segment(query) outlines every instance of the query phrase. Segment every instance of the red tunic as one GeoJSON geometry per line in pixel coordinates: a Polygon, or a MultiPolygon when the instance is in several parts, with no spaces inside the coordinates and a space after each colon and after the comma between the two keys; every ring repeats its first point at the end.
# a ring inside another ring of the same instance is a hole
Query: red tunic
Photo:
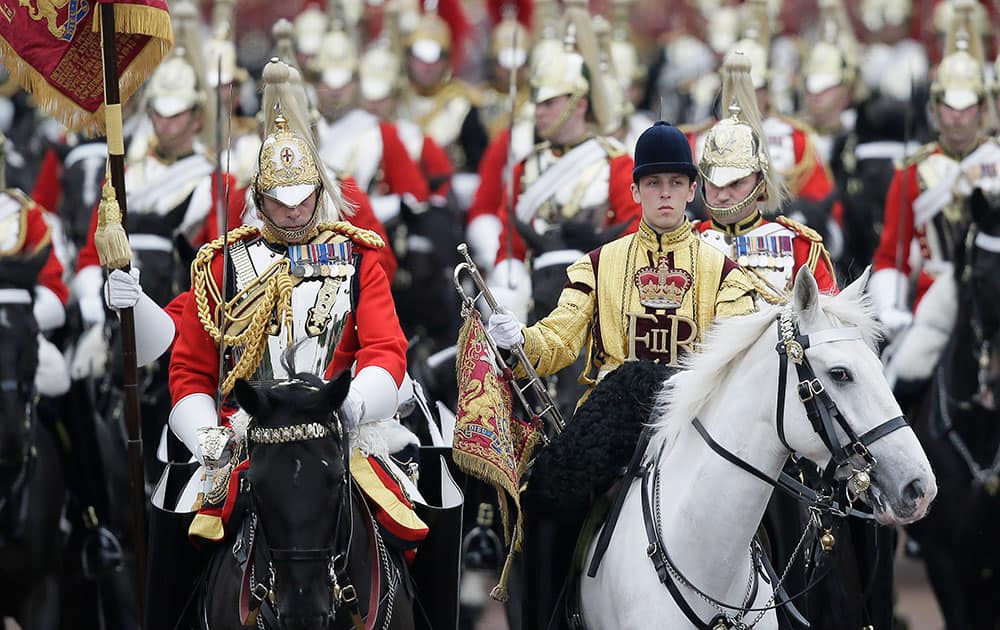
{"type": "MultiPolygon", "coordinates": [[[[20,249],[17,253],[31,256],[46,246],[51,245],[51,231],[44,218],[43,209],[35,202],[20,210],[25,213],[25,236],[20,249]]],[[[35,284],[45,287],[54,293],[64,305],[68,301],[69,291],[63,280],[63,268],[55,253],[54,247],[50,247],[46,261],[39,274],[35,284]]]]}
{"type": "MultiPolygon", "coordinates": [[[[634,201],[631,191],[633,165],[633,159],[627,153],[610,158],[610,171],[608,187],[608,207],[602,228],[607,228],[613,225],[626,224],[623,235],[636,232],[643,213],[640,204],[634,201]]],[[[527,245],[509,222],[507,212],[499,212],[503,224],[497,256],[497,262],[507,258],[508,242],[509,238],[512,258],[524,261],[527,251],[527,245]]],[[[514,181],[518,182],[516,194],[520,194],[522,187],[520,183],[524,168],[524,161],[520,161],[514,168],[514,181]]],[[[500,208],[505,208],[506,194],[503,194],[500,208]]],[[[517,196],[509,207],[516,208],[517,196]]]]}
{"type": "Polygon", "coordinates": [[[510,136],[510,128],[503,128],[494,138],[487,147],[481,159],[478,171],[480,182],[469,208],[467,218],[467,224],[482,215],[491,214],[499,217],[505,214],[501,211],[504,198],[503,172],[506,165],[510,136]]]}
{"type": "MultiPolygon", "coordinates": [[[[354,251],[360,258],[355,280],[358,284],[354,310],[348,317],[341,341],[324,376],[328,378],[348,368],[356,361],[358,372],[371,364],[387,370],[399,386],[405,373],[407,341],[400,328],[388,282],[380,264],[377,250],[355,240],[354,251]]],[[[170,364],[169,377],[171,395],[174,405],[186,396],[195,393],[204,393],[214,397],[218,384],[218,348],[200,322],[192,290],[185,294],[182,313],[179,320],[170,364]]],[[[211,269],[217,283],[221,284],[222,256],[217,254],[212,262],[211,269]]],[[[175,312],[179,304],[171,303],[167,312],[175,312]]],[[[209,308],[214,309],[215,303],[209,298],[209,308]]]]}
{"type": "Polygon", "coordinates": [[[424,135],[419,161],[420,168],[430,188],[430,194],[446,199],[450,191],[451,185],[451,177],[454,173],[454,168],[446,151],[428,135],[424,135]]]}
{"type": "MultiPolygon", "coordinates": [[[[794,222],[781,221],[781,224],[793,232],[792,247],[795,264],[792,275],[792,280],[802,266],[808,265],[821,292],[835,294],[839,292],[834,273],[830,266],[828,256],[823,248],[822,241],[815,232],[794,222]]],[[[700,234],[714,229],[712,220],[695,222],[694,229],[700,234]]],[[[762,218],[749,231],[772,222],[762,218]]]]}
{"type": "Polygon", "coordinates": [[[382,176],[380,184],[388,189],[381,194],[411,195],[419,202],[427,201],[430,193],[427,181],[417,165],[411,158],[399,136],[399,132],[393,123],[386,121],[380,121],[379,126],[382,139],[382,154],[380,163],[382,176]]]}

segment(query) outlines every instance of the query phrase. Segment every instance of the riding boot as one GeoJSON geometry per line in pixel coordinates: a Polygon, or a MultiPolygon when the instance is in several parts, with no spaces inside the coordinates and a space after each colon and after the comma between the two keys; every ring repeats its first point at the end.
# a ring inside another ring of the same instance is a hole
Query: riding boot
{"type": "Polygon", "coordinates": [[[543,517],[533,516],[531,510],[524,514],[524,534],[522,560],[523,571],[522,580],[526,596],[522,604],[522,627],[543,630],[570,630],[566,613],[566,584],[569,577],[572,559],[579,532],[579,526],[571,526],[543,517]]]}
{"type": "Polygon", "coordinates": [[[415,621],[417,630],[457,630],[459,621],[459,584],[461,560],[461,537],[463,508],[461,492],[450,473],[443,456],[449,449],[421,447],[419,489],[428,505],[416,504],[417,515],[428,525],[428,535],[421,544],[411,570],[417,593],[417,602],[415,608],[415,621]]]}
{"type": "Polygon", "coordinates": [[[198,551],[188,539],[188,530],[196,513],[187,511],[186,506],[178,506],[178,501],[196,466],[175,461],[186,461],[187,453],[172,434],[168,432],[168,452],[172,461],[166,468],[154,492],[150,509],[149,522],[144,630],[170,630],[192,628],[194,619],[194,600],[199,586],[198,579],[208,555],[198,551]]]}
{"type": "Polygon", "coordinates": [[[61,424],[69,443],[63,443],[64,464],[69,472],[66,477],[72,497],[70,504],[77,507],[69,513],[71,522],[82,530],[81,560],[84,576],[91,579],[112,573],[123,566],[122,546],[115,533],[109,528],[110,506],[103,452],[99,435],[107,430],[95,412],[84,382],[77,381],[66,396],[58,399],[41,398],[38,411],[45,417],[61,418],[61,424]]]}

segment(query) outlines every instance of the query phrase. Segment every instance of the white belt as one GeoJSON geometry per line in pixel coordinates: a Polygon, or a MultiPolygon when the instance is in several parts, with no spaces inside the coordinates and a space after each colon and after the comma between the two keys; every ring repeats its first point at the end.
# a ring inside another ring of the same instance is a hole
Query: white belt
{"type": "Polygon", "coordinates": [[[129,245],[134,250],[173,252],[174,248],[173,243],[170,239],[162,236],[150,234],[129,234],[129,245]]]}
{"type": "Polygon", "coordinates": [[[901,160],[913,153],[921,146],[918,143],[912,141],[905,144],[900,141],[876,141],[859,144],[855,147],[855,156],[857,160],[878,159],[882,159],[901,160]]]}
{"type": "Polygon", "coordinates": [[[999,237],[984,233],[978,233],[975,238],[974,243],[977,248],[993,253],[1000,253],[1000,237],[999,237]]]}
{"type": "Polygon", "coordinates": [[[573,249],[566,249],[546,252],[533,259],[532,264],[532,268],[537,271],[549,266],[560,265],[570,265],[575,262],[585,254],[582,251],[573,249]]]}
{"type": "Polygon", "coordinates": [[[28,290],[17,288],[8,288],[4,289],[0,289],[0,304],[28,304],[32,303],[32,297],[28,290]]]}

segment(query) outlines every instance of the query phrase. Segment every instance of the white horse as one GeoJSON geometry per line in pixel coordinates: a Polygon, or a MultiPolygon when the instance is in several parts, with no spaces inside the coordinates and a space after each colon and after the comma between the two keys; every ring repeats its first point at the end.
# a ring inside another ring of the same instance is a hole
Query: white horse
{"type": "MultiPolygon", "coordinates": [[[[646,455],[646,466],[658,466],[661,486],[658,503],[650,490],[651,511],[659,509],[662,519],[659,531],[663,547],[688,582],[713,598],[729,604],[759,609],[773,606],[771,585],[761,579],[754,601],[744,604],[752,578],[751,543],[773,488],[723,458],[710,447],[691,422],[697,417],[715,442],[775,480],[789,455],[776,427],[779,361],[778,345],[782,307],[767,307],[759,313],[718,322],[708,337],[703,352],[689,355],[682,371],[667,382],[650,417],[655,428],[646,455]]],[[[800,334],[811,336],[805,358],[852,430],[858,437],[902,413],[884,378],[874,344],[878,331],[863,293],[867,272],[837,297],[821,295],[812,274],[805,269],[798,274],[785,318],[796,323],[800,334]]],[[[723,611],[680,581],[677,588],[701,623],[696,625],[684,614],[659,578],[649,556],[641,502],[643,485],[634,479],[596,577],[581,576],[582,611],[587,630],[720,628],[737,627],[778,628],[775,612],[724,610],[726,618],[746,625],[717,625],[723,611]]],[[[912,429],[905,427],[873,440],[868,449],[877,462],[871,467],[871,491],[864,494],[880,524],[904,524],[923,518],[938,489],[929,463],[912,429]]],[[[832,456],[819,435],[814,431],[798,392],[799,379],[793,361],[789,361],[784,401],[784,439],[796,452],[824,467],[832,456]]],[[[845,430],[835,429],[841,445],[847,443],[845,430]]],[[[587,554],[587,566],[595,551],[593,542],[587,554]]]]}

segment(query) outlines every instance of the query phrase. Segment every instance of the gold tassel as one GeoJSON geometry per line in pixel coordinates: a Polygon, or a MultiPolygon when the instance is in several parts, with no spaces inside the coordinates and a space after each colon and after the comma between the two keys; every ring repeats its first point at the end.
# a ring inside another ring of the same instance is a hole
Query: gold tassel
{"type": "Polygon", "coordinates": [[[506,559],[500,576],[497,585],[490,591],[490,597],[494,600],[500,602],[505,602],[509,601],[509,593],[507,585],[509,578],[515,552],[512,550],[508,555],[506,559]]]}
{"type": "Polygon", "coordinates": [[[122,225],[122,214],[119,206],[109,176],[104,183],[98,211],[98,224],[95,232],[94,239],[101,264],[110,269],[118,269],[126,267],[131,261],[131,253],[127,235],[122,225]]]}

